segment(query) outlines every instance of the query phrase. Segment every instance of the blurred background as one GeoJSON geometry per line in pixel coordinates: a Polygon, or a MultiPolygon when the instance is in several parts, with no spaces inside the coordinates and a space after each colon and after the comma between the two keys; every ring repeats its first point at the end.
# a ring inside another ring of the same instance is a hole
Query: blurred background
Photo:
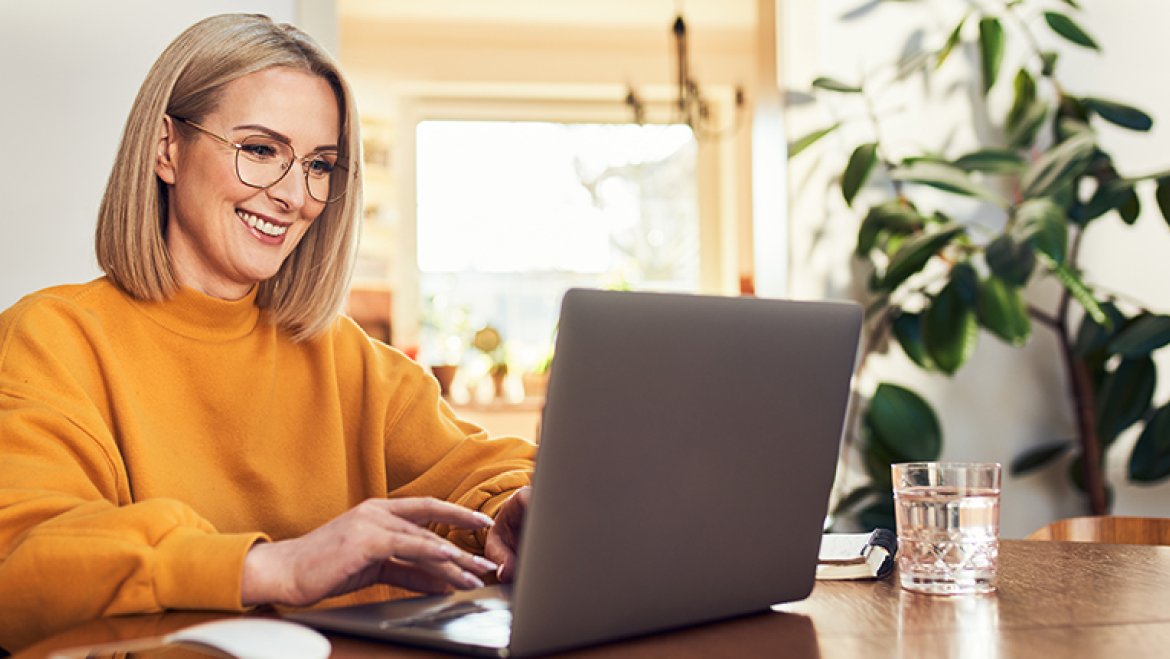
{"type": "MultiPolygon", "coordinates": [[[[0,39],[9,54],[0,63],[0,124],[5,127],[7,175],[0,178],[0,305],[7,306],[37,288],[98,277],[92,246],[94,219],[126,114],[147,68],[170,40],[198,18],[229,11],[258,11],[305,28],[338,56],[356,91],[364,137],[365,220],[350,312],[373,333],[430,366],[458,365],[453,401],[492,430],[532,435],[539,411],[538,378],[548,364],[560,294],[571,285],[807,298],[849,298],[857,285],[851,259],[858,219],[831,188],[849,153],[843,148],[788,163],[787,144],[832,116],[807,93],[817,75],[858,80],[963,14],[972,3],[959,0],[900,2],[869,0],[190,0],[184,2],[51,0],[34,3],[0,0],[0,39]],[[498,395],[489,376],[504,371],[505,381],[498,395]]],[[[947,458],[1004,461],[1036,442],[1069,434],[1072,423],[1053,343],[1040,332],[1023,350],[983,337],[975,360],[952,377],[923,373],[894,352],[880,358],[876,369],[919,390],[940,412],[947,458]]],[[[1143,171],[1170,167],[1170,92],[1157,75],[1166,61],[1158,30],[1170,20],[1170,6],[1139,0],[1081,0],[1078,19],[1103,46],[1100,55],[1053,42],[1070,86],[1139,105],[1155,119],[1151,132],[1137,139],[1121,130],[1101,133],[1121,167],[1143,171]]],[[[1170,238],[1151,198],[1139,222],[1103,226],[1081,258],[1094,280],[1134,295],[1162,313],[1170,306],[1170,238]]],[[[1002,534],[1018,538],[1055,517],[1081,513],[1084,503],[1057,469],[1006,479],[1002,534]]],[[[971,101],[960,91],[932,114],[893,115],[891,131],[960,145],[980,136],[948,133],[971,101]]],[[[1126,484],[1123,459],[1109,462],[1115,513],[1166,515],[1168,487],[1126,484]]],[[[1126,452],[1136,437],[1122,436],[1114,449],[1126,452]]],[[[961,47],[954,57],[974,62],[975,52],[961,47]]],[[[1042,283],[1032,295],[1051,296],[1042,283]]]]}

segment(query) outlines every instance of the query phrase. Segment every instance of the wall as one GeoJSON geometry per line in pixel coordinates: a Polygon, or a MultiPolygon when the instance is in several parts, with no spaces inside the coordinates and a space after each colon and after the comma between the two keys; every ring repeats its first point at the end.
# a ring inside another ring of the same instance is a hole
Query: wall
{"type": "MultiPolygon", "coordinates": [[[[1027,348],[1015,350],[982,333],[974,360],[952,378],[922,374],[897,354],[878,360],[882,378],[906,384],[925,394],[939,412],[945,436],[944,458],[1007,461],[1027,447],[1049,440],[1072,436],[1073,426],[1055,341],[1040,328],[1027,348]]],[[[1159,29],[1170,17],[1170,6],[1138,0],[1084,0],[1085,12],[1072,14],[1103,45],[1103,55],[1060,44],[1040,19],[1034,21],[1035,32],[1063,52],[1059,75],[1073,94],[1092,94],[1137,105],[1155,117],[1155,129],[1148,135],[1132,135],[1120,130],[1102,129],[1102,143],[1116,158],[1123,173],[1141,173],[1170,168],[1170,88],[1152,83],[1166,58],[1159,29]]],[[[815,75],[830,75],[847,81],[880,74],[875,65],[895,59],[918,29],[938,39],[925,45],[936,49],[966,8],[964,4],[934,0],[917,3],[886,3],[851,0],[788,0],[781,4],[782,85],[788,92],[806,91],[815,75]]],[[[857,220],[846,208],[829,177],[843,169],[847,146],[855,145],[860,133],[848,133],[791,162],[792,293],[804,297],[845,297],[857,284],[849,267],[857,220]]],[[[1144,213],[1134,228],[1109,219],[1091,228],[1082,257],[1090,279],[1110,290],[1125,291],[1158,312],[1170,311],[1170,292],[1164,287],[1170,273],[1170,233],[1157,211],[1151,189],[1143,189],[1144,213]]],[[[925,113],[912,111],[924,90],[912,88],[899,98],[887,99],[883,129],[908,144],[946,145],[957,156],[995,125],[951,131],[969,116],[967,92],[954,88],[956,59],[973,57],[965,48],[931,78],[932,89],[955,91],[947,101],[925,113]]],[[[1054,469],[1004,482],[1002,530],[1006,537],[1023,536],[1053,518],[1082,513],[1080,498],[1065,481],[1066,464],[1054,469]]],[[[1124,455],[1111,454],[1109,479],[1116,489],[1117,514],[1170,515],[1170,485],[1140,487],[1124,483],[1124,455]]],[[[790,93],[787,117],[790,139],[828,123],[828,117],[846,111],[840,104],[812,105],[790,93]]],[[[1038,283],[1030,289],[1030,300],[1049,307],[1056,291],[1050,283],[1038,283]]],[[[1005,108],[1011,89],[1009,80],[993,89],[993,99],[1005,108]]],[[[1120,440],[1115,450],[1126,453],[1133,434],[1120,440]]],[[[1066,4],[1052,2],[1053,8],[1072,11],[1066,4]]],[[[1163,382],[1158,397],[1165,401],[1167,388],[1163,382]]]]}
{"type": "MultiPolygon", "coordinates": [[[[93,253],[93,236],[97,210],[127,113],[143,77],[159,53],[180,31],[203,17],[224,12],[249,11],[265,13],[280,21],[293,21],[299,14],[296,0],[185,0],[181,2],[158,2],[154,0],[53,0],[38,2],[0,2],[0,43],[4,43],[5,57],[0,58],[0,84],[5,102],[0,103],[0,125],[5,126],[4,159],[9,166],[0,178],[0,198],[5,202],[0,224],[0,309],[8,306],[27,293],[54,284],[85,281],[100,274],[93,253]]],[[[332,3],[316,0],[313,25],[301,23],[310,33],[332,3]]],[[[329,44],[328,23],[326,19],[322,41],[329,44]]]]}

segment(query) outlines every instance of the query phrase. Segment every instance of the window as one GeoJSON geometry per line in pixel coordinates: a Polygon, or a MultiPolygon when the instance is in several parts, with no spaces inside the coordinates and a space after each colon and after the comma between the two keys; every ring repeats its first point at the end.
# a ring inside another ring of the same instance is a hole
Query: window
{"type": "Polygon", "coordinates": [[[509,365],[520,370],[533,369],[549,354],[561,295],[572,286],[697,291],[699,284],[699,216],[696,180],[697,145],[689,127],[677,125],[591,124],[482,121],[423,121],[417,126],[417,255],[423,306],[422,357],[435,362],[461,361],[469,332],[489,324],[504,337],[509,365]]]}

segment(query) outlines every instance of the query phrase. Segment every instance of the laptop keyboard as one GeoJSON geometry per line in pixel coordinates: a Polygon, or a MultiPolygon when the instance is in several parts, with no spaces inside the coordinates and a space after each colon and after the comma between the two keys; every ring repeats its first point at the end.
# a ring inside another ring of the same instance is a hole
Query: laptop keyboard
{"type": "Polygon", "coordinates": [[[385,629],[406,629],[434,632],[464,642],[495,647],[506,647],[509,642],[512,615],[508,601],[498,598],[487,598],[479,600],[461,601],[434,608],[408,617],[382,621],[379,626],[385,629]]]}

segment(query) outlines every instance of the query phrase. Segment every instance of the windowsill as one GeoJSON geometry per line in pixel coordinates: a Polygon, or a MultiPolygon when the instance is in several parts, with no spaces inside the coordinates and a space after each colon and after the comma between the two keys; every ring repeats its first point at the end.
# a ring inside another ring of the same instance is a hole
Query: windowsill
{"type": "Polygon", "coordinates": [[[543,409],[545,398],[533,396],[517,400],[499,397],[488,400],[477,400],[473,399],[460,401],[456,400],[448,400],[452,407],[457,413],[463,411],[490,412],[539,412],[543,409]]]}

